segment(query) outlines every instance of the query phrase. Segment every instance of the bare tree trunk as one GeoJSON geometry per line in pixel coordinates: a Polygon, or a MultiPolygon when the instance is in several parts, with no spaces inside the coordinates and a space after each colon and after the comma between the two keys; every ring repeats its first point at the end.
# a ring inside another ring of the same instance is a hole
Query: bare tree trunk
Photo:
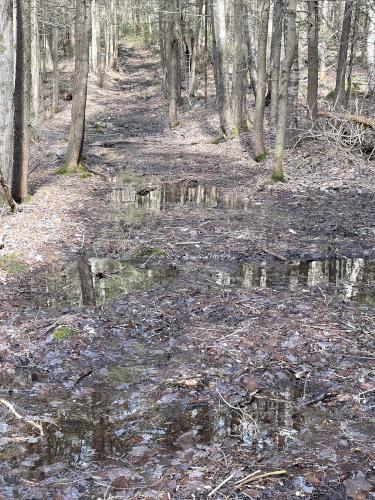
{"type": "Polygon", "coordinates": [[[205,0],[205,6],[204,29],[204,99],[207,104],[208,98],[208,8],[209,4],[208,1],[210,0],[205,0]]]}
{"type": "Polygon", "coordinates": [[[230,138],[235,131],[233,125],[230,102],[229,79],[228,44],[227,36],[225,0],[213,0],[213,18],[216,44],[217,66],[217,74],[218,78],[217,85],[217,95],[218,101],[220,122],[222,131],[225,138],[230,138]]]}
{"type": "Polygon", "coordinates": [[[370,5],[368,11],[369,21],[367,43],[367,57],[368,79],[368,93],[375,93],[375,6],[370,5]]]}
{"type": "Polygon", "coordinates": [[[340,43],[338,62],[336,75],[335,98],[335,102],[334,109],[339,109],[344,106],[345,96],[345,84],[347,57],[349,45],[353,4],[353,0],[345,0],[345,6],[340,43]]]}
{"type": "Polygon", "coordinates": [[[16,202],[20,203],[26,198],[28,185],[27,181],[30,155],[30,106],[31,84],[31,4],[30,0],[16,0],[17,16],[16,72],[16,82],[14,94],[14,155],[12,189],[12,195],[16,202]]]}
{"type": "Polygon", "coordinates": [[[265,102],[267,86],[267,49],[268,33],[270,4],[270,0],[262,0],[261,5],[261,13],[259,31],[258,49],[257,58],[257,82],[255,106],[254,117],[254,130],[253,135],[256,161],[262,161],[266,155],[266,150],[264,140],[264,122],[265,102]]]}
{"type": "Polygon", "coordinates": [[[52,113],[57,113],[59,106],[59,72],[58,49],[58,26],[52,26],[51,31],[48,37],[48,41],[52,58],[53,70],[53,83],[52,81],[53,86],[52,107],[52,113]]]}
{"type": "Polygon", "coordinates": [[[283,159],[285,142],[288,107],[288,91],[290,71],[295,57],[296,41],[296,8],[297,0],[288,0],[288,7],[287,28],[286,43],[286,50],[280,76],[279,99],[278,119],[276,131],[276,137],[273,164],[273,172],[272,176],[273,180],[278,181],[284,180],[283,169],[283,159]]]}
{"type": "Polygon", "coordinates": [[[14,81],[14,46],[15,46],[13,34],[13,13],[12,0],[4,0],[0,5],[0,103],[0,166],[6,183],[10,183],[12,178],[13,152],[13,130],[14,110],[13,103],[14,81]]]}
{"type": "Polygon", "coordinates": [[[235,0],[234,5],[234,57],[233,64],[232,87],[232,102],[233,116],[235,124],[238,129],[247,129],[246,97],[246,84],[245,80],[247,67],[245,35],[245,27],[246,13],[243,0],[235,0]]]}
{"type": "Polygon", "coordinates": [[[272,41],[273,45],[272,50],[272,56],[271,60],[272,64],[271,73],[271,100],[270,121],[270,125],[275,125],[277,121],[278,104],[279,94],[279,83],[280,69],[281,53],[282,31],[282,0],[276,0],[274,8],[273,24],[272,29],[272,41]]]}
{"type": "Polygon", "coordinates": [[[198,13],[198,18],[191,45],[190,71],[189,78],[189,96],[193,98],[195,94],[196,78],[197,54],[198,50],[199,38],[201,27],[202,22],[203,0],[199,0],[198,4],[197,15],[198,13]]]}
{"type": "Polygon", "coordinates": [[[358,24],[360,12],[359,6],[359,2],[356,0],[355,7],[354,18],[352,24],[353,26],[351,30],[352,34],[350,44],[350,54],[348,63],[347,76],[347,89],[345,95],[344,105],[347,109],[352,93],[352,76],[353,66],[357,44],[358,34],[358,24]]]}
{"type": "MultiPolygon", "coordinates": [[[[324,81],[326,77],[326,61],[328,42],[329,35],[328,30],[328,17],[329,13],[328,4],[328,0],[323,0],[321,10],[321,18],[320,31],[321,39],[320,62],[320,69],[319,69],[321,81],[324,81]]],[[[318,8],[319,11],[319,5],[318,8]]]]}
{"type": "Polygon", "coordinates": [[[37,11],[37,4],[36,0],[31,0],[31,77],[32,81],[31,102],[31,114],[33,123],[37,123],[40,114],[41,106],[41,91],[42,83],[40,73],[40,53],[39,30],[37,11]]]}
{"type": "Polygon", "coordinates": [[[309,114],[313,122],[316,120],[318,108],[318,93],[319,71],[318,36],[319,38],[319,13],[318,0],[308,0],[308,31],[307,35],[308,41],[308,78],[307,101],[309,114]]]}
{"type": "Polygon", "coordinates": [[[171,128],[178,125],[178,119],[179,91],[178,86],[180,85],[178,76],[179,64],[179,42],[176,23],[177,25],[178,21],[176,18],[178,14],[177,10],[176,2],[172,1],[170,5],[171,12],[168,13],[167,34],[167,42],[166,40],[167,50],[169,98],[169,124],[171,128]]]}
{"type": "Polygon", "coordinates": [[[248,69],[250,77],[250,84],[255,97],[256,95],[257,79],[256,54],[255,39],[254,24],[251,10],[249,7],[247,10],[247,16],[248,34],[247,38],[248,52],[248,69]]]}
{"type": "Polygon", "coordinates": [[[91,35],[91,70],[95,75],[99,75],[100,71],[101,62],[100,43],[100,8],[97,0],[91,0],[91,22],[92,26],[91,35]]]}
{"type": "Polygon", "coordinates": [[[90,0],[76,0],[75,38],[76,42],[75,47],[75,61],[74,86],[68,148],[67,159],[67,163],[68,167],[75,167],[81,163],[85,128],[85,118],[87,94],[87,88],[89,68],[89,44],[90,22],[90,0]]]}

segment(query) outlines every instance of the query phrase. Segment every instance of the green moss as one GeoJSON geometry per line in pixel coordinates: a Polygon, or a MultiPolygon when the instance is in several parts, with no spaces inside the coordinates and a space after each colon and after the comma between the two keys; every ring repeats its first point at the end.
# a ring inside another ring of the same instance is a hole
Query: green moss
{"type": "Polygon", "coordinates": [[[27,268],[26,264],[22,261],[19,254],[15,253],[5,255],[0,258],[0,269],[8,275],[12,275],[21,273],[26,272],[27,268]]]}
{"type": "Polygon", "coordinates": [[[62,341],[74,335],[76,335],[76,331],[66,326],[63,326],[56,329],[55,329],[52,335],[53,339],[57,341],[62,341]]]}
{"type": "Polygon", "coordinates": [[[286,180],[283,173],[281,172],[275,171],[272,173],[271,180],[276,183],[277,182],[286,182],[286,180]]]}
{"type": "Polygon", "coordinates": [[[222,133],[218,135],[211,141],[211,143],[216,145],[222,143],[220,142],[225,142],[226,139],[224,135],[222,133]]]}
{"type": "Polygon", "coordinates": [[[178,119],[177,121],[171,124],[171,128],[175,128],[179,126],[181,123],[178,119]]]}
{"type": "Polygon", "coordinates": [[[87,171],[85,167],[81,164],[80,164],[76,166],[69,166],[66,164],[63,165],[57,169],[56,173],[59,175],[67,175],[69,176],[74,175],[78,175],[83,179],[89,177],[91,177],[91,173],[87,171]]]}
{"type": "Polygon", "coordinates": [[[31,203],[33,198],[34,197],[30,194],[27,195],[27,196],[22,199],[22,203],[24,204],[31,203]]]}
{"type": "Polygon", "coordinates": [[[255,161],[257,162],[261,162],[266,160],[268,156],[268,152],[266,151],[265,151],[263,153],[255,157],[255,161]]]}
{"type": "Polygon", "coordinates": [[[153,247],[141,247],[133,252],[130,256],[134,259],[145,259],[149,258],[153,256],[166,256],[167,254],[165,251],[159,248],[153,247]]]}

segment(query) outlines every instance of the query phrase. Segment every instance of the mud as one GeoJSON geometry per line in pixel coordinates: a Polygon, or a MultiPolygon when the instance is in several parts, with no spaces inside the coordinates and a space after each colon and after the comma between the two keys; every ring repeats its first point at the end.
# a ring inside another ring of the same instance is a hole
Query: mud
{"type": "MultiPolygon", "coordinates": [[[[288,183],[276,187],[268,182],[267,164],[261,168],[250,161],[248,138],[213,146],[211,137],[217,122],[213,98],[206,109],[197,98],[193,119],[191,109],[182,109],[183,125],[172,132],[167,129],[164,103],[149,54],[131,49],[122,52],[123,71],[109,82],[105,94],[92,89],[96,108],[90,108],[85,150],[87,163],[101,174],[85,179],[57,179],[46,164],[34,177],[35,201],[23,214],[26,227],[29,213],[40,219],[38,195],[49,182],[62,197],[69,186],[73,193],[68,212],[59,212],[60,227],[68,231],[64,241],[55,236],[56,254],[37,240],[14,274],[3,272],[1,324],[1,388],[0,423],[0,484],[4,498],[151,498],[166,499],[204,498],[227,477],[232,476],[212,498],[372,498],[374,494],[374,341],[375,259],[372,183],[357,184],[369,167],[360,164],[344,186],[333,170],[324,175],[311,158],[311,180],[293,163],[305,153],[297,148],[287,162],[288,183]],[[275,474],[236,488],[236,482],[256,471],[275,474]],[[63,226],[65,219],[75,220],[77,227],[63,226]]],[[[66,122],[52,132],[61,137],[66,122]]]]}

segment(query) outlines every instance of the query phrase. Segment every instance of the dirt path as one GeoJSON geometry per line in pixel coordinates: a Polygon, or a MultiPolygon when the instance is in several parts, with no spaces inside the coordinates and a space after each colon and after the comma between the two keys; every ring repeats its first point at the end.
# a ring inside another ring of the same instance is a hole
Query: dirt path
{"type": "Polygon", "coordinates": [[[155,61],[145,52],[130,46],[122,51],[122,71],[109,79],[104,89],[90,86],[85,154],[88,167],[99,174],[85,178],[56,175],[67,134],[69,107],[43,125],[34,151],[33,198],[20,215],[1,214],[6,245],[0,256],[2,310],[0,351],[2,388],[0,397],[15,407],[0,403],[0,483],[4,498],[204,498],[227,478],[231,478],[210,498],[372,498],[374,490],[374,344],[375,262],[372,165],[339,160],[316,144],[290,153],[286,170],[290,181],[282,185],[268,184],[269,166],[252,163],[247,136],[227,144],[211,144],[218,126],[213,100],[206,108],[198,98],[182,111],[182,126],[169,131],[155,61]],[[254,472],[285,472],[237,486],[236,482],[254,472]],[[43,436],[30,422],[42,423],[43,436]]]}

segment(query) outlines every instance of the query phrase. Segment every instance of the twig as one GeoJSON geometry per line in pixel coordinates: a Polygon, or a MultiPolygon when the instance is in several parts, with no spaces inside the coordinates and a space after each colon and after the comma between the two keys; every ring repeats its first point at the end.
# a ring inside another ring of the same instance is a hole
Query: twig
{"type": "Polygon", "coordinates": [[[255,475],[251,475],[245,478],[240,482],[239,482],[235,488],[235,489],[239,489],[243,486],[255,481],[269,477],[287,474],[287,470],[277,470],[279,471],[274,471],[255,475]]]}
{"type": "Polygon", "coordinates": [[[212,490],[211,491],[208,495],[208,497],[211,497],[213,495],[234,477],[234,474],[232,474],[225,479],[218,485],[212,490]]]}
{"type": "Polygon", "coordinates": [[[28,423],[39,430],[41,436],[44,436],[43,428],[41,423],[37,423],[30,419],[26,417],[24,417],[19,413],[18,413],[13,404],[8,401],[4,399],[0,399],[0,403],[3,404],[8,407],[8,409],[12,412],[15,417],[28,423]]]}

